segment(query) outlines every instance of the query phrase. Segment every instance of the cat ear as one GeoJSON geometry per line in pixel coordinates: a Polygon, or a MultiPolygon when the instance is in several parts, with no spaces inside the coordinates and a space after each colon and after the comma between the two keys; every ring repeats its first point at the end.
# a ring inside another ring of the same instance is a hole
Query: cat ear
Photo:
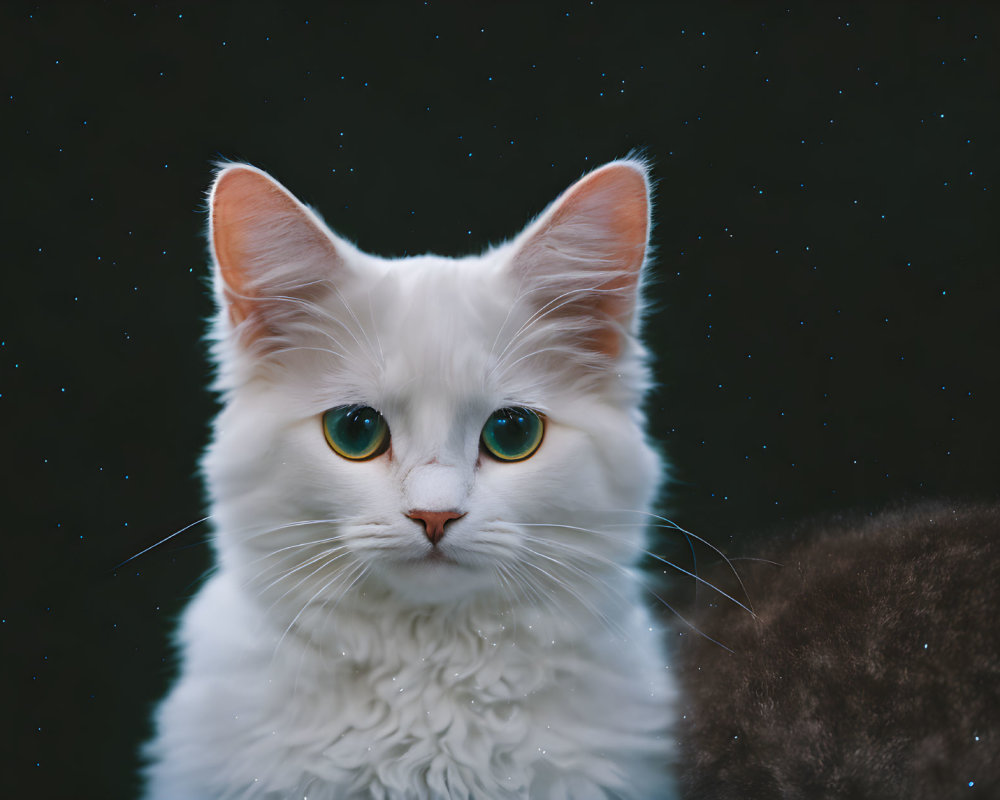
{"type": "Polygon", "coordinates": [[[637,309],[640,274],[646,257],[650,218],[649,183],[644,163],[630,159],[610,163],[583,177],[563,193],[546,211],[515,240],[515,255],[509,267],[522,287],[523,296],[537,308],[537,315],[576,319],[578,341],[587,349],[613,358],[620,354],[623,332],[632,331],[637,309]]]}
{"type": "Polygon", "coordinates": [[[333,239],[317,216],[280,184],[264,172],[245,164],[231,164],[218,173],[210,194],[210,237],[221,296],[231,322],[245,343],[279,339],[286,321],[301,314],[304,305],[322,293],[324,286],[341,262],[333,239]]]}

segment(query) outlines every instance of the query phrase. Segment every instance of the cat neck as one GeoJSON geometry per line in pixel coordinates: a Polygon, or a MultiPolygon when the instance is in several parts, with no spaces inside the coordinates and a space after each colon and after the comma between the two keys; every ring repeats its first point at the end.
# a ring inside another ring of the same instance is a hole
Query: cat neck
{"type": "Polygon", "coordinates": [[[627,641],[637,599],[627,584],[607,585],[599,608],[575,588],[547,588],[543,597],[535,590],[519,586],[493,587],[450,602],[418,603],[402,597],[377,574],[364,576],[336,605],[315,603],[303,608],[273,608],[268,616],[276,634],[293,637],[307,647],[371,663],[413,658],[427,658],[441,650],[442,642],[453,642],[455,651],[463,651],[460,661],[471,657],[473,652],[518,648],[526,654],[565,648],[589,650],[627,641]]]}

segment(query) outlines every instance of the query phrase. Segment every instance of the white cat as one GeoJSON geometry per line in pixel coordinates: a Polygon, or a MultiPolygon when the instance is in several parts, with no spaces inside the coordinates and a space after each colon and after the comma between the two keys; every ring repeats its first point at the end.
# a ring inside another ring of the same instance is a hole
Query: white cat
{"type": "Polygon", "coordinates": [[[640,274],[648,252],[649,198],[645,166],[632,159],[610,163],[579,180],[514,240],[477,257],[453,259],[430,255],[392,260],[366,255],[330,232],[318,216],[262,171],[237,163],[222,168],[212,189],[210,230],[220,311],[213,336],[224,403],[203,467],[212,499],[218,569],[187,609],[177,638],[183,661],[179,679],[156,713],[157,736],[148,746],[147,798],[161,800],[224,798],[670,798],[670,726],[675,694],[659,631],[645,608],[645,589],[634,565],[643,550],[646,518],[662,474],[659,460],[646,441],[641,404],[649,379],[637,333],[640,274]]]}

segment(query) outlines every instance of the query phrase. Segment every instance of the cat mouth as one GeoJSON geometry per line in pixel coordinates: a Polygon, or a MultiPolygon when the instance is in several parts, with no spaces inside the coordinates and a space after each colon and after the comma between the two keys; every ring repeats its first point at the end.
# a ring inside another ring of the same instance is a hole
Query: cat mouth
{"type": "Polygon", "coordinates": [[[414,569],[447,568],[467,568],[467,565],[457,558],[444,552],[436,546],[423,554],[419,555],[407,560],[405,563],[414,569]]]}
{"type": "Polygon", "coordinates": [[[450,548],[444,548],[433,546],[419,553],[410,553],[397,559],[393,559],[394,563],[405,570],[411,572],[446,570],[478,571],[478,565],[474,559],[470,559],[461,552],[456,553],[450,548]]]}
{"type": "Polygon", "coordinates": [[[441,564],[445,564],[458,566],[460,564],[455,559],[445,554],[439,548],[435,547],[428,551],[423,557],[419,559],[419,563],[441,564]]]}

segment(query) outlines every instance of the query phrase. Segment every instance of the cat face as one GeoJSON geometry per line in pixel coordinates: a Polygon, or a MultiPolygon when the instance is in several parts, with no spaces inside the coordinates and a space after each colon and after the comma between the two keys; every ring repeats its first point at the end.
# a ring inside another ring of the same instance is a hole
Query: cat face
{"type": "Polygon", "coordinates": [[[645,441],[639,404],[647,382],[642,350],[635,338],[638,283],[645,256],[649,214],[645,171],[637,161],[607,164],[574,185],[516,239],[479,257],[456,259],[428,256],[389,260],[362,253],[330,232],[320,219],[266,174],[241,164],[222,169],[211,194],[211,233],[220,311],[214,334],[220,386],[226,399],[204,467],[214,502],[220,555],[254,591],[292,608],[336,605],[358,584],[399,595],[414,604],[451,602],[488,592],[516,595],[555,580],[580,585],[582,564],[590,575],[620,569],[635,558],[646,508],[657,486],[659,463],[645,441]]]}

